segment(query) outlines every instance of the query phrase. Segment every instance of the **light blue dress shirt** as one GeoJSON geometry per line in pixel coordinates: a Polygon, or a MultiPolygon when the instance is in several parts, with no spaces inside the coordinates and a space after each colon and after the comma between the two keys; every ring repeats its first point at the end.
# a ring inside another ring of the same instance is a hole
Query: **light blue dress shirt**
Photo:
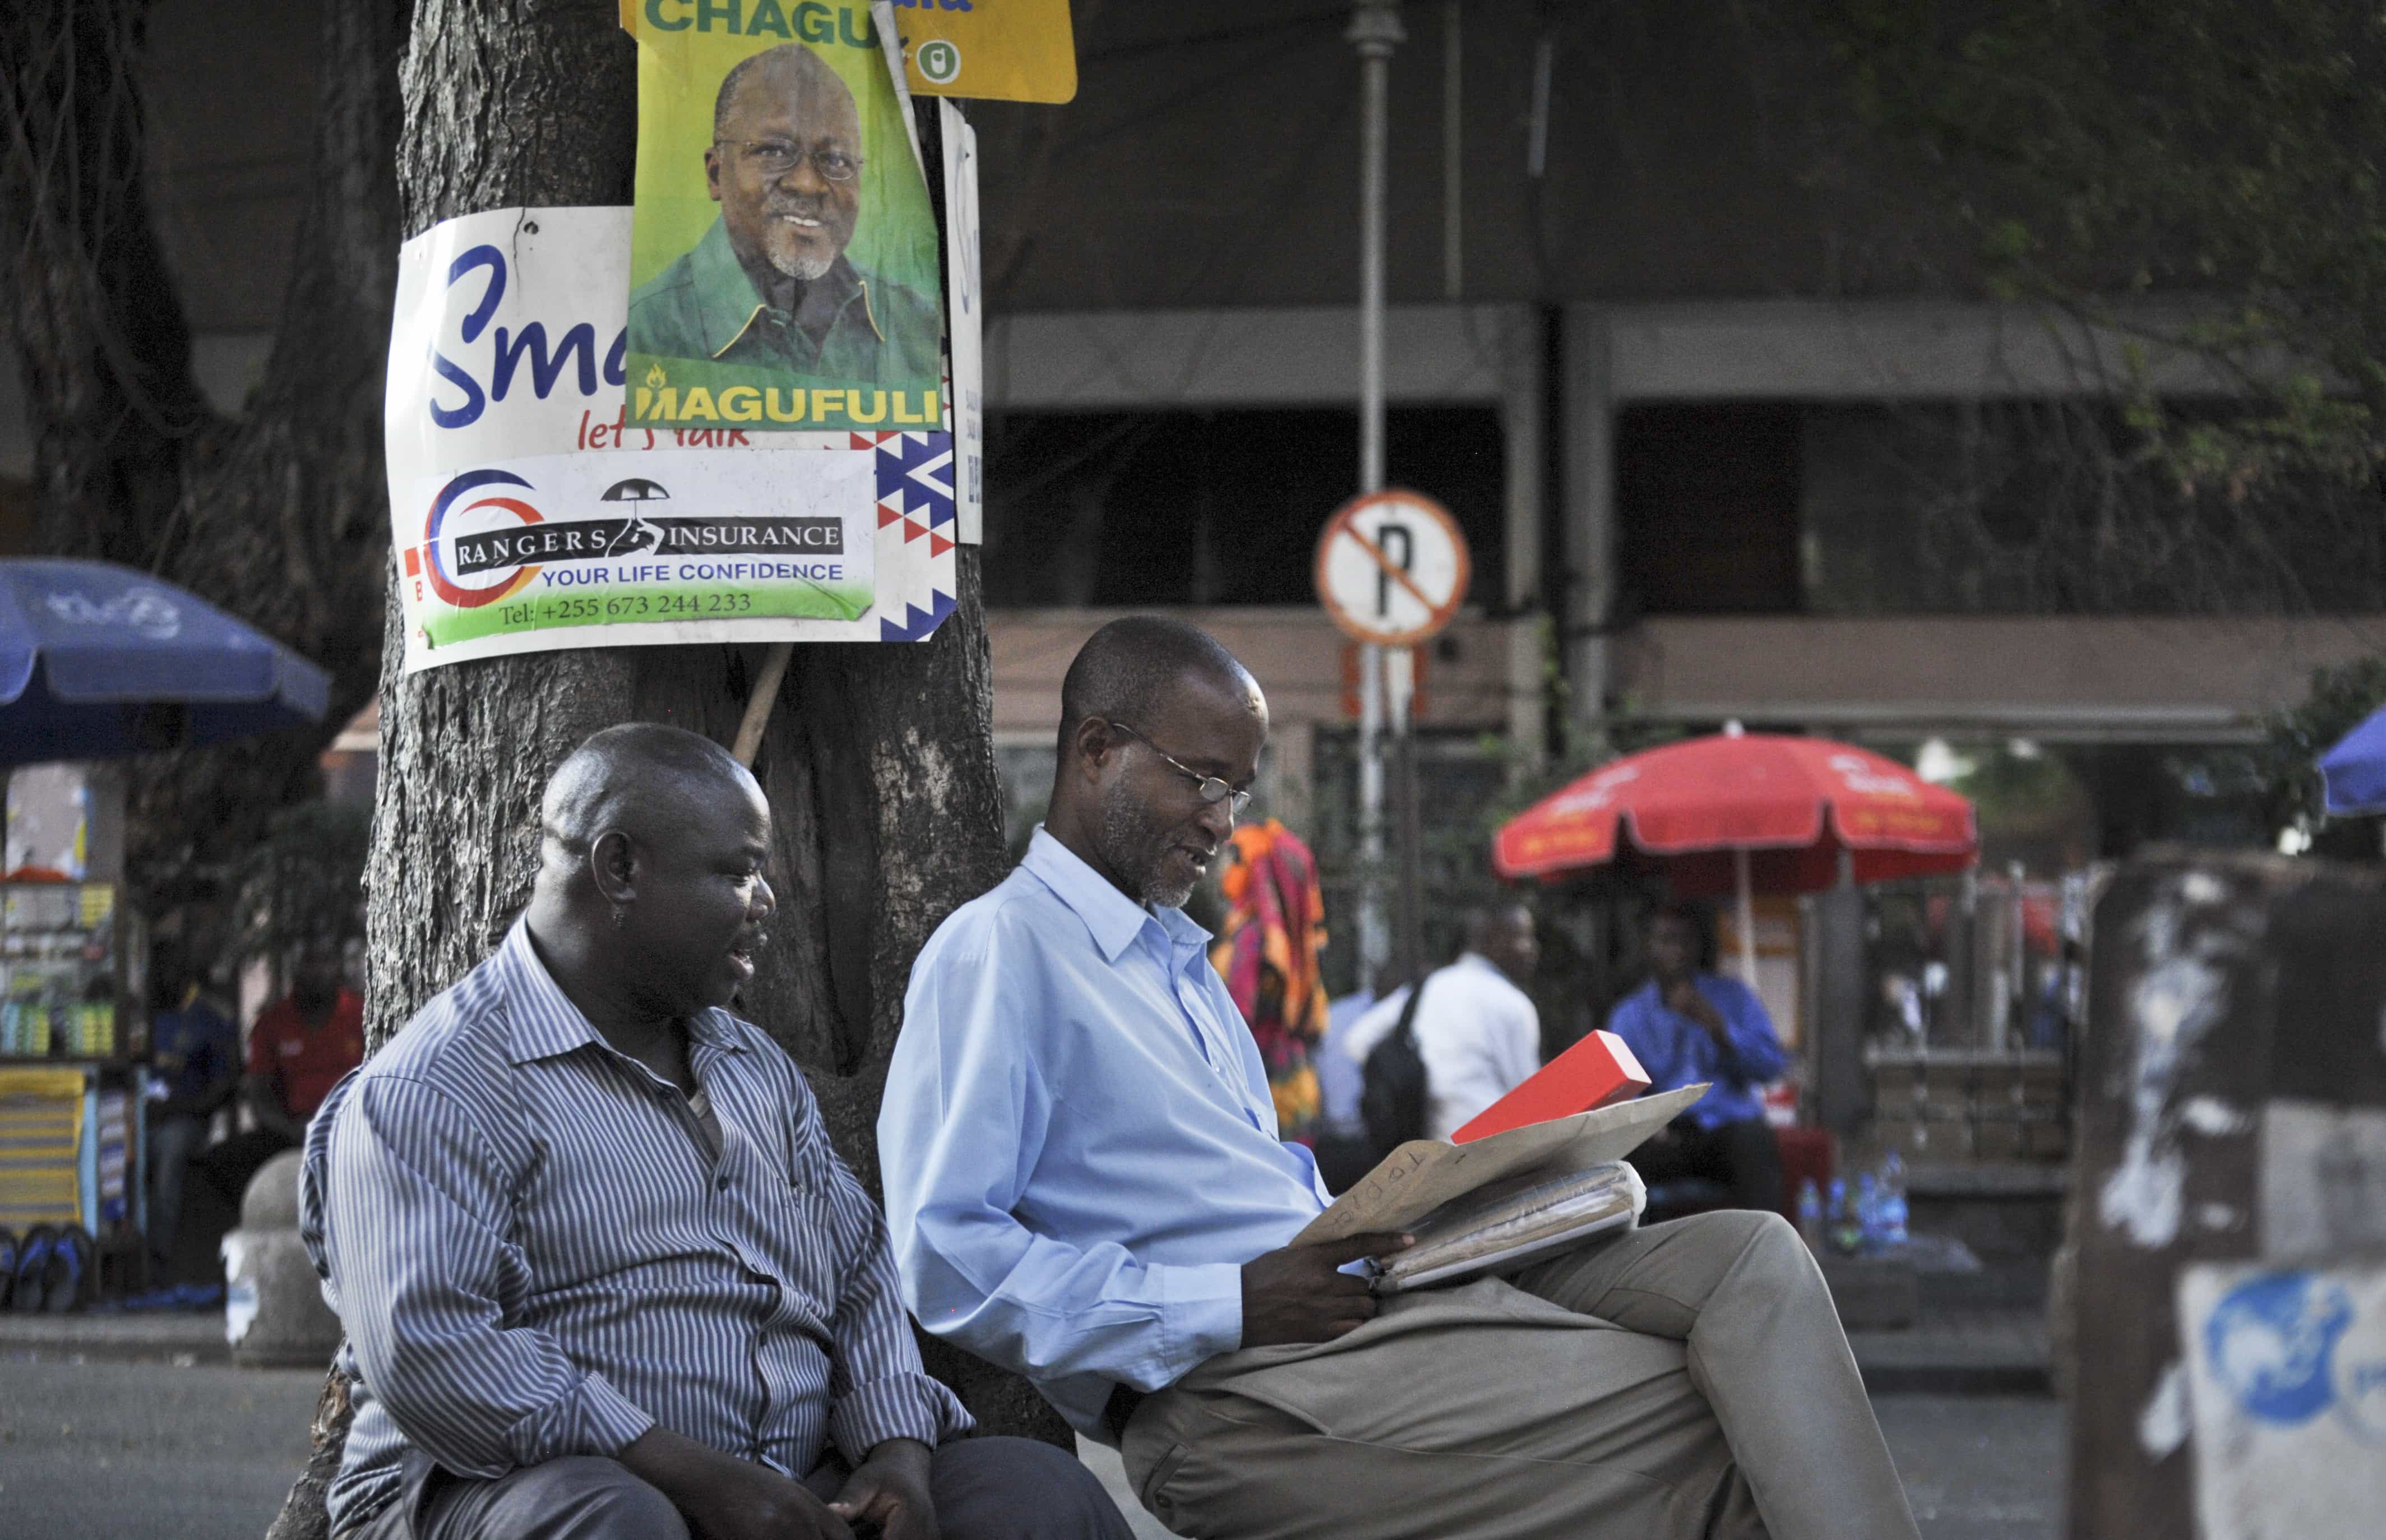
{"type": "Polygon", "coordinates": [[[878,1124],[886,1211],[905,1302],[926,1330],[1027,1376],[1080,1432],[1108,1442],[1100,1415],[1116,1383],[1155,1391],[1241,1340],[1240,1265],[1289,1242],[1327,1203],[1307,1149],[1281,1144],[1262,1062],[1235,1004],[1206,958],[1209,933],[1174,908],[1147,912],[1039,827],[1023,863],[997,888],[956,911],[931,938],[914,966],[878,1124]]]}

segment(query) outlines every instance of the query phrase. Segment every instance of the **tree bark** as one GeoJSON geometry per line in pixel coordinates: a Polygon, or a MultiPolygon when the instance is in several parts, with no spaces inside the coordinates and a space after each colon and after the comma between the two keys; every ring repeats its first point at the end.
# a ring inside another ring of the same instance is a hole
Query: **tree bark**
{"type": "MultiPolygon", "coordinates": [[[[754,768],[772,808],[779,917],[741,1008],[787,1048],[809,1077],[835,1145],[874,1193],[879,1185],[873,1122],[911,961],[937,921],[1001,878],[1006,859],[990,730],[990,673],[974,550],[961,551],[958,610],[927,644],[798,646],[754,768]]],[[[628,720],[665,721],[727,742],[735,732],[760,650],[697,645],[530,654],[403,674],[396,597],[385,606],[380,787],[369,883],[369,1042],[376,1047],[422,1004],[488,955],[525,904],[536,871],[539,796],[551,770],[590,732],[628,720]]],[[[420,1],[403,78],[407,111],[397,174],[409,234],[469,212],[519,206],[621,205],[630,202],[635,128],[634,44],[616,27],[613,0],[420,1]]],[[[923,1337],[923,1351],[986,1429],[1070,1443],[1065,1426],[1024,1382],[923,1337]]],[[[303,1482],[274,1540],[322,1534],[293,1521],[310,1497],[303,1482]]]]}

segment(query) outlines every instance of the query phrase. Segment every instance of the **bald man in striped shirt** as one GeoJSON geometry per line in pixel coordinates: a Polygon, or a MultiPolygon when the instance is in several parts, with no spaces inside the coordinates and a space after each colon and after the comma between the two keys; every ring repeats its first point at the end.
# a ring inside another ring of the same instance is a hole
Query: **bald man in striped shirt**
{"type": "Polygon", "coordinates": [[[1126,1524],[1086,1469],[1054,1447],[1014,1438],[959,1438],[973,1423],[952,1393],[924,1372],[897,1289],[882,1216],[830,1146],[804,1077],[765,1033],[724,1009],[748,977],[776,901],[762,871],[770,845],[769,807],[753,778],[709,739],[635,723],[596,733],[559,768],[545,797],[542,862],[532,904],[493,956],[425,1008],[331,1096],[309,1130],[302,1190],[302,1232],[345,1328],[356,1416],[327,1507],[342,1540],[846,1540],[859,1533],[908,1540],[1127,1540],[1126,1524]]]}

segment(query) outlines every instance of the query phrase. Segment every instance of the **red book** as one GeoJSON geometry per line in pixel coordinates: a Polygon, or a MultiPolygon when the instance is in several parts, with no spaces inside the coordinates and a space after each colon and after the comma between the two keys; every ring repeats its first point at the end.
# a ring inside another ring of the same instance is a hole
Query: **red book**
{"type": "Polygon", "coordinates": [[[1451,1134],[1452,1144],[1463,1144],[1535,1123],[1567,1117],[1639,1096],[1650,1087],[1651,1079],[1622,1039],[1604,1030],[1592,1032],[1451,1134]]]}

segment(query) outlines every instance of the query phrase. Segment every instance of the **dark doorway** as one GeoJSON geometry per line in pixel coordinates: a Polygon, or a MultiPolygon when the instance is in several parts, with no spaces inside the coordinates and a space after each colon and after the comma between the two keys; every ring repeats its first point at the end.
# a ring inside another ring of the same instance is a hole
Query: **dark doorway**
{"type": "Polygon", "coordinates": [[[1794,407],[1734,403],[1635,407],[1619,413],[1616,434],[1617,520],[1620,566],[1626,603],[1635,614],[1787,613],[1800,610],[1800,419],[1794,407]]]}

